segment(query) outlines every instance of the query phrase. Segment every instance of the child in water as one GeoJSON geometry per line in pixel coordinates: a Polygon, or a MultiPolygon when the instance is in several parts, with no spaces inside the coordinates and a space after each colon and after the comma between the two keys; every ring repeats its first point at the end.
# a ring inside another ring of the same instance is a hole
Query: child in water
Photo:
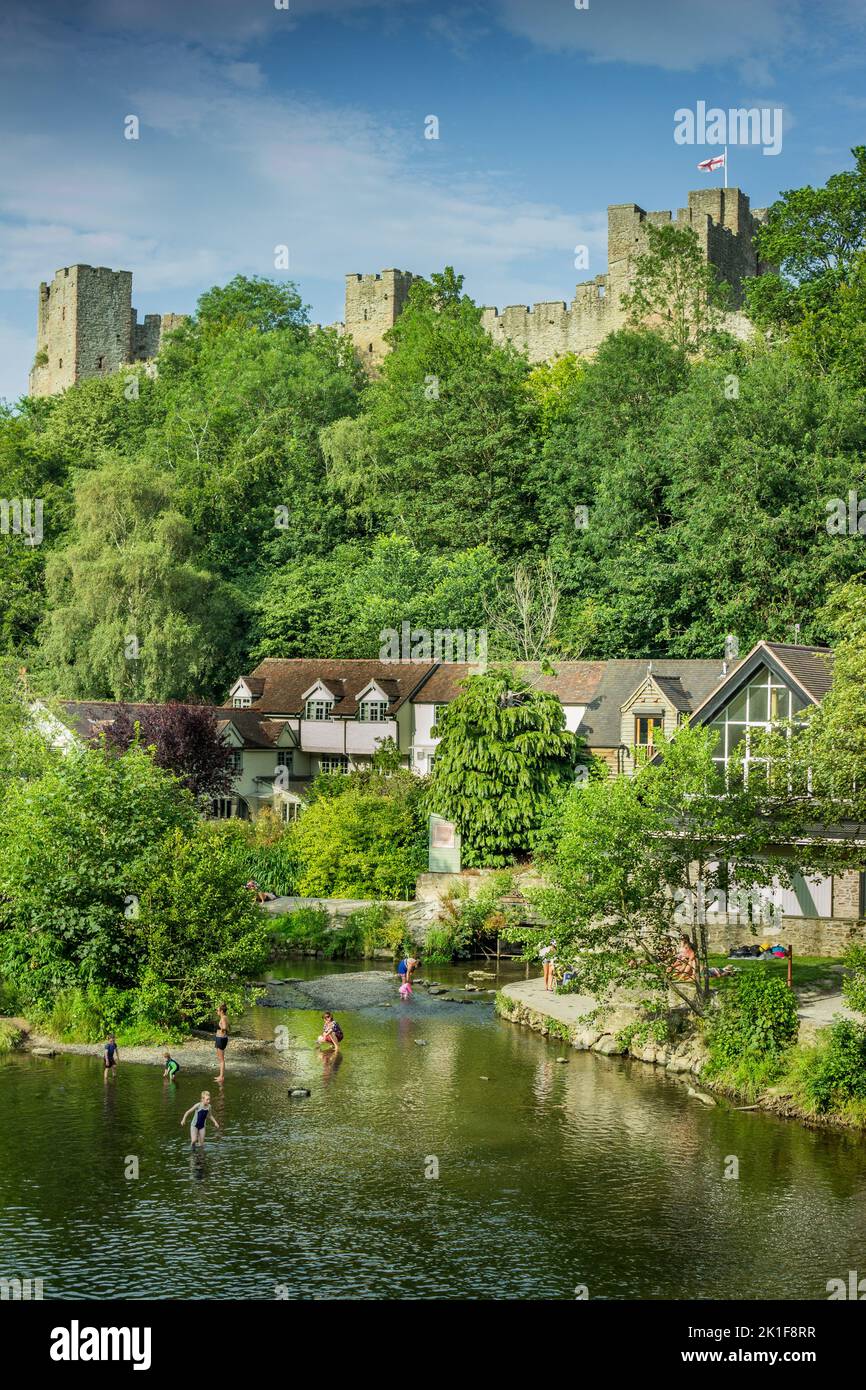
{"type": "Polygon", "coordinates": [[[168,1079],[173,1082],[179,1070],[179,1064],[173,1059],[168,1051],[164,1051],[164,1068],[163,1077],[168,1079]]]}
{"type": "Polygon", "coordinates": [[[193,1116],[190,1127],[190,1139],[192,1148],[205,1146],[205,1130],[207,1121],[209,1118],[219,1131],[220,1127],[210,1110],[211,1100],[210,1091],[203,1091],[199,1102],[190,1107],[185,1113],[180,1123],[182,1128],[189,1116],[193,1116]]]}
{"type": "Polygon", "coordinates": [[[335,1053],[339,1051],[339,1047],[343,1037],[343,1031],[330,1012],[324,1012],[323,1017],[323,1030],[316,1042],[320,1045],[331,1044],[335,1053]]]}
{"type": "Polygon", "coordinates": [[[103,1049],[104,1079],[107,1079],[108,1074],[117,1067],[119,1060],[119,1053],[115,1039],[113,1034],[109,1034],[103,1049]]]}

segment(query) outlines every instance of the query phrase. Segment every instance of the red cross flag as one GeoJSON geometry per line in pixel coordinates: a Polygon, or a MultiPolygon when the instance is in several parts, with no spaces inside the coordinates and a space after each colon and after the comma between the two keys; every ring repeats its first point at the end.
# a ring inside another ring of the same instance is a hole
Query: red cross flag
{"type": "Polygon", "coordinates": [[[697,168],[702,171],[714,171],[719,168],[724,167],[726,163],[726,154],[722,154],[710,158],[699,163],[697,168]]]}

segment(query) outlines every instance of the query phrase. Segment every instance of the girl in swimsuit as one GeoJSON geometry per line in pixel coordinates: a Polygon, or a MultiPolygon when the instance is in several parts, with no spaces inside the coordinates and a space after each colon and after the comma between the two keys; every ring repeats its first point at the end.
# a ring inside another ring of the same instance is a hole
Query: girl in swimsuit
{"type": "Polygon", "coordinates": [[[192,1147],[204,1147],[206,1122],[209,1118],[219,1130],[219,1124],[211,1113],[211,1099],[209,1091],[202,1091],[201,1099],[187,1110],[181,1120],[181,1128],[186,1122],[188,1117],[192,1116],[190,1131],[190,1140],[192,1147]]]}
{"type": "Polygon", "coordinates": [[[226,1005],[219,1005],[219,1013],[215,1045],[217,1051],[219,1070],[218,1075],[214,1078],[221,1083],[225,1080],[225,1051],[228,1041],[228,1022],[226,1005]]]}

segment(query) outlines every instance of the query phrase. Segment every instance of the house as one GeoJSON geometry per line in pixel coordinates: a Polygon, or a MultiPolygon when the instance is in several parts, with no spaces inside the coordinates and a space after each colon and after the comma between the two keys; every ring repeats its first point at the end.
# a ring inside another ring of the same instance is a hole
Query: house
{"type": "MultiPolygon", "coordinates": [[[[820,704],[832,685],[832,653],[827,649],[761,641],[692,710],[691,723],[706,725],[720,735],[714,756],[721,766],[736,750],[743,749],[745,777],[754,763],[751,751],[752,731],[766,731],[774,721],[783,721],[820,704]]],[[[718,900],[706,906],[711,946],[721,950],[737,941],[750,941],[749,919],[758,925],[761,937],[773,937],[811,954],[841,955],[852,939],[862,939],[861,920],[866,914],[863,873],[852,871],[809,877],[794,875],[791,889],[778,883],[750,891],[747,909],[738,899],[718,900]]]]}

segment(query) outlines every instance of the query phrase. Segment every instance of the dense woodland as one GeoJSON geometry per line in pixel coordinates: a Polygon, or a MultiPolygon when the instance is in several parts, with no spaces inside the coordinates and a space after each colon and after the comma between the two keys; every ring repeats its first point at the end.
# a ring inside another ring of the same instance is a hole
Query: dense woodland
{"type": "Polygon", "coordinates": [[[518,637],[527,608],[555,614],[545,654],[577,658],[720,655],[728,632],[746,649],[756,638],[825,642],[833,636],[826,605],[834,586],[863,573],[863,535],[827,527],[833,499],[866,494],[866,148],[855,149],[853,167],[818,187],[784,193],[760,234],[762,256],[781,269],[748,285],[748,308],[758,331],[749,345],[725,338],[705,312],[701,335],[682,331],[669,286],[692,278],[690,293],[708,296],[686,232],[656,238],[634,300],[634,325],[608,338],[593,360],[569,358],[533,367],[515,350],[494,345],[480,328],[479,311],[450,267],[414,285],[379,380],[366,381],[346,340],[329,330],[312,330],[296,286],[240,277],[201,296],[196,316],[170,337],[154,372],[143,367],[84,382],[57,398],[23,400],[0,417],[0,475],[4,497],[43,498],[45,540],[32,548],[13,535],[0,539],[0,654],[24,666],[47,692],[68,697],[221,700],[231,679],[263,656],[376,656],[383,627],[491,628],[499,653],[526,656],[518,637]]]}

